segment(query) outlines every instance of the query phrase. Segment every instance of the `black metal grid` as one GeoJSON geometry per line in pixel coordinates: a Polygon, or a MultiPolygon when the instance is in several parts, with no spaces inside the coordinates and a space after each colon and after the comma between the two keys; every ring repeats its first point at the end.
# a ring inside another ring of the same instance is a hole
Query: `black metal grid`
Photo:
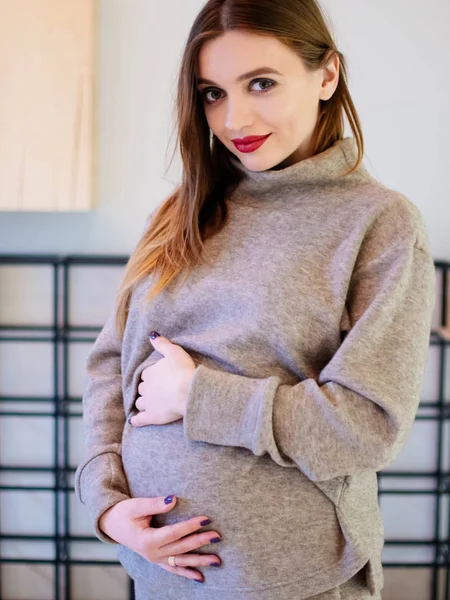
{"type": "MultiPolygon", "coordinates": [[[[0,419],[6,419],[11,416],[52,418],[54,439],[53,462],[46,467],[34,467],[30,465],[13,466],[0,462],[0,477],[4,473],[47,473],[53,476],[53,485],[41,486],[0,484],[0,491],[45,491],[53,493],[53,511],[54,535],[25,535],[0,533],[0,544],[11,541],[47,541],[53,544],[54,558],[45,560],[37,558],[6,558],[0,553],[0,599],[5,598],[1,582],[3,564],[51,565],[53,572],[53,597],[45,600],[72,600],[71,568],[80,565],[102,567],[119,564],[114,561],[83,560],[71,558],[71,544],[75,542],[101,543],[93,536],[78,536],[70,533],[70,497],[74,492],[73,484],[74,466],[69,464],[69,424],[72,419],[81,419],[81,398],[69,396],[69,348],[71,344],[94,342],[102,327],[74,326],[69,321],[70,271],[73,267],[124,266],[129,258],[125,256],[0,255],[0,266],[46,266],[52,269],[53,288],[52,293],[52,322],[45,326],[28,324],[14,325],[0,322],[0,342],[50,342],[53,350],[53,396],[44,398],[38,397],[0,396],[0,419]],[[18,406],[32,403],[36,406],[50,404],[51,411],[4,410],[4,405],[12,403],[18,406]]],[[[384,568],[431,569],[432,576],[429,600],[450,599],[450,519],[448,519],[446,534],[442,536],[443,517],[442,513],[443,497],[450,499],[450,472],[444,470],[444,455],[450,452],[450,442],[445,443],[444,424],[450,420],[450,399],[445,397],[448,358],[447,353],[450,342],[434,329],[430,337],[430,346],[435,346],[439,354],[438,397],[432,402],[421,401],[416,420],[432,420],[437,423],[436,456],[435,470],[431,472],[403,472],[383,471],[377,474],[380,484],[379,496],[392,494],[409,495],[432,495],[434,499],[434,539],[388,539],[384,546],[431,546],[434,557],[430,562],[398,562],[384,563],[384,568]],[[433,487],[422,489],[387,489],[383,482],[393,478],[422,478],[433,483],[433,487]]],[[[440,324],[447,327],[450,310],[447,294],[450,262],[434,261],[441,289],[438,307],[440,324]]],[[[128,598],[134,597],[130,579],[128,598]]]]}

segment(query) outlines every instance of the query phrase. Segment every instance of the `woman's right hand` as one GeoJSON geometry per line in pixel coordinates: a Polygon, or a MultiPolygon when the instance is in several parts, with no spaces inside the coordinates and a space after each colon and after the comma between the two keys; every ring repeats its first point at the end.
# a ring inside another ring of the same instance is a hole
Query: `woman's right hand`
{"type": "Polygon", "coordinates": [[[189,552],[208,544],[213,540],[220,541],[220,535],[215,531],[210,531],[199,533],[194,533],[209,523],[204,522],[210,519],[205,516],[197,517],[178,523],[155,528],[150,527],[152,515],[166,513],[173,509],[176,504],[176,499],[173,495],[173,501],[167,505],[164,501],[164,497],[146,498],[133,498],[121,501],[104,512],[99,520],[99,527],[107,535],[118,543],[127,547],[149,561],[177,575],[203,582],[203,576],[201,572],[188,567],[194,567],[220,565],[220,558],[212,554],[197,554],[189,552]],[[177,567],[168,564],[168,556],[175,556],[177,567]]]}

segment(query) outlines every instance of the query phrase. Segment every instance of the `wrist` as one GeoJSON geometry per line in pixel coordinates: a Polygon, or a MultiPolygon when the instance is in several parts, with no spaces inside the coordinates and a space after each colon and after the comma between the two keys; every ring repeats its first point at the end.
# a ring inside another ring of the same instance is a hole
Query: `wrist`
{"type": "Polygon", "coordinates": [[[181,400],[179,410],[183,418],[184,418],[186,411],[188,401],[189,393],[190,388],[196,371],[198,367],[195,366],[187,370],[183,381],[182,388],[180,396],[181,400]]]}
{"type": "Polygon", "coordinates": [[[107,535],[108,535],[106,530],[105,523],[105,513],[108,511],[104,511],[106,512],[102,514],[98,521],[98,526],[101,531],[102,532],[107,535]]]}
{"type": "Polygon", "coordinates": [[[107,531],[107,525],[109,516],[111,512],[116,505],[115,503],[114,505],[110,507],[102,513],[98,520],[98,526],[99,528],[104,534],[109,535],[107,531]]]}

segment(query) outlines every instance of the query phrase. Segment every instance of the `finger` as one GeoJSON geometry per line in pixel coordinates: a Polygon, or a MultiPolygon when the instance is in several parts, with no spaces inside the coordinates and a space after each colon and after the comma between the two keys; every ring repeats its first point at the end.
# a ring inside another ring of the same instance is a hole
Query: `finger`
{"type": "Polygon", "coordinates": [[[167,513],[175,507],[177,503],[177,498],[173,495],[167,496],[145,498],[133,498],[127,501],[127,510],[130,517],[149,517],[156,514],[167,513]],[[165,503],[167,499],[169,502],[165,503]]]}
{"type": "Polygon", "coordinates": [[[214,565],[221,566],[221,561],[219,557],[213,554],[202,554],[189,553],[183,554],[175,555],[177,567],[208,567],[214,565]]]}
{"type": "Polygon", "coordinates": [[[151,532],[154,540],[158,542],[160,546],[163,546],[176,541],[183,537],[196,532],[203,527],[209,525],[212,521],[206,516],[200,516],[181,522],[163,526],[156,529],[151,532]]]}
{"type": "Polygon", "coordinates": [[[193,580],[202,581],[204,580],[203,575],[198,571],[193,569],[187,568],[177,567],[173,567],[167,564],[161,563],[155,563],[160,567],[177,575],[193,580]]]}
{"type": "Polygon", "coordinates": [[[160,547],[159,551],[169,555],[174,555],[183,554],[195,550],[212,543],[216,543],[220,541],[220,537],[218,533],[214,531],[209,531],[195,534],[192,534],[187,537],[160,547]]]}
{"type": "Polygon", "coordinates": [[[137,426],[160,425],[164,425],[178,421],[183,419],[178,413],[166,412],[161,413],[156,410],[150,410],[148,409],[140,412],[132,418],[131,424],[137,426]]]}
{"type": "Polygon", "coordinates": [[[174,344],[167,338],[161,335],[156,332],[151,332],[149,336],[149,340],[155,349],[159,352],[164,356],[167,357],[172,355],[174,351],[176,352],[178,345],[174,344]],[[152,340],[152,334],[158,334],[152,340]]]}
{"type": "Polygon", "coordinates": [[[145,409],[145,402],[143,397],[141,396],[140,396],[136,399],[135,403],[135,407],[140,411],[146,410],[145,409]]]}
{"type": "Polygon", "coordinates": [[[152,377],[153,376],[155,367],[164,359],[160,359],[160,360],[150,365],[143,370],[141,374],[141,383],[144,382],[148,382],[152,377]]]}
{"type": "Polygon", "coordinates": [[[147,410],[143,410],[130,418],[130,424],[136,427],[140,427],[155,424],[151,414],[147,410]]]}

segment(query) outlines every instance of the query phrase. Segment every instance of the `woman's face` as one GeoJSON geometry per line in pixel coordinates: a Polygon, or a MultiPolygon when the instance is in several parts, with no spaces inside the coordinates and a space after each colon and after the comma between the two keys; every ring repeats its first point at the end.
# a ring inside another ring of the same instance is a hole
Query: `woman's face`
{"type": "Polygon", "coordinates": [[[283,168],[311,156],[313,152],[313,133],[317,121],[320,100],[329,100],[338,85],[339,63],[337,56],[332,59],[327,67],[313,72],[308,71],[300,57],[276,38],[240,31],[230,31],[213,40],[206,42],[200,51],[198,69],[198,89],[202,96],[206,118],[213,134],[251,171],[261,171],[273,168],[283,168]],[[248,145],[236,147],[232,140],[268,135],[266,141],[256,149],[248,145]]]}

